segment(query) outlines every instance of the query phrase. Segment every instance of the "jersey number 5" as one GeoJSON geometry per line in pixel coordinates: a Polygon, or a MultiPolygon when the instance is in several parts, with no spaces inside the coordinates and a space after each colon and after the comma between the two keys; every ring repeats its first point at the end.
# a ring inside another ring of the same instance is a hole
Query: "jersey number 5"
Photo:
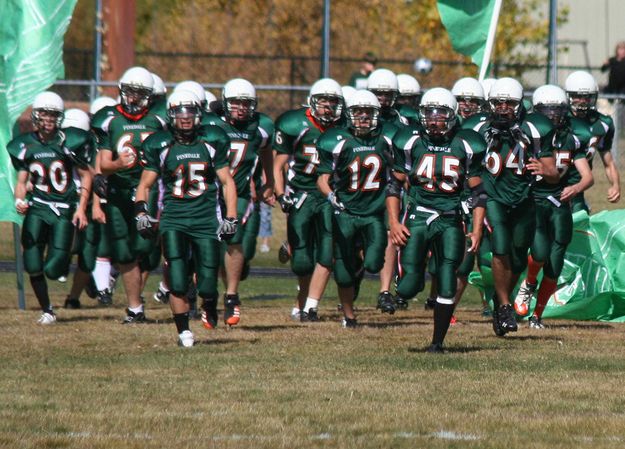
{"type": "Polygon", "coordinates": [[[193,198],[201,195],[207,189],[205,174],[208,163],[202,162],[190,162],[186,168],[185,165],[179,165],[174,172],[175,180],[171,195],[177,198],[182,198],[186,195],[193,198]]]}

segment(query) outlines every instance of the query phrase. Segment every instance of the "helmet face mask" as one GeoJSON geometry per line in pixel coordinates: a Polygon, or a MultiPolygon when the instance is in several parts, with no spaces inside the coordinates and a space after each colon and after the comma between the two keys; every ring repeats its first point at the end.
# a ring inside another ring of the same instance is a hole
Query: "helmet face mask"
{"type": "Polygon", "coordinates": [[[149,105],[152,89],[141,86],[138,86],[126,84],[121,84],[120,89],[121,104],[124,110],[130,114],[138,114],[145,110],[149,105]]]}
{"type": "Polygon", "coordinates": [[[60,128],[64,118],[64,103],[61,97],[57,94],[52,92],[47,91],[41,93],[36,96],[33,102],[31,115],[31,119],[34,126],[39,132],[46,134],[50,134],[55,132],[60,128]]]}
{"type": "Polygon", "coordinates": [[[490,110],[493,117],[493,121],[497,123],[511,125],[520,118],[521,105],[522,101],[508,98],[490,98],[489,101],[490,110]]]}
{"type": "Polygon", "coordinates": [[[414,108],[418,108],[420,102],[421,96],[420,94],[409,94],[405,95],[399,94],[401,95],[398,95],[395,101],[397,105],[406,105],[414,108]]]}
{"type": "Polygon", "coordinates": [[[225,108],[226,116],[231,120],[239,122],[245,122],[251,120],[254,116],[256,110],[257,102],[255,98],[233,97],[225,99],[225,108]]]}
{"type": "Polygon", "coordinates": [[[584,117],[590,111],[596,109],[597,93],[589,93],[567,92],[567,94],[571,110],[576,115],[584,117]]]}
{"type": "Polygon", "coordinates": [[[342,97],[324,94],[310,96],[310,106],[313,117],[325,126],[330,125],[340,119],[343,109],[343,101],[342,97]]]}
{"type": "Polygon", "coordinates": [[[356,136],[362,136],[366,135],[376,128],[377,128],[379,113],[379,108],[368,106],[356,105],[348,108],[348,117],[350,122],[350,126],[356,136]]]}
{"type": "Polygon", "coordinates": [[[429,136],[435,138],[443,138],[452,130],[456,123],[456,114],[451,108],[444,106],[439,106],[425,105],[420,108],[421,119],[422,125],[429,136]]]}
{"type": "Polygon", "coordinates": [[[175,135],[184,139],[190,139],[194,137],[196,130],[200,127],[202,114],[198,98],[191,92],[182,90],[174,93],[169,97],[168,104],[167,114],[172,129],[175,135]]]}
{"type": "Polygon", "coordinates": [[[458,103],[458,109],[459,113],[463,118],[467,118],[479,113],[483,112],[484,106],[484,100],[480,98],[468,96],[456,96],[458,103]]]}
{"type": "Polygon", "coordinates": [[[385,109],[393,107],[396,101],[398,95],[397,91],[390,90],[376,89],[368,89],[376,95],[380,104],[381,108],[385,109]]]}
{"type": "Polygon", "coordinates": [[[253,85],[247,80],[240,78],[236,78],[229,81],[223,86],[222,97],[225,111],[225,115],[228,120],[235,122],[246,122],[253,119],[256,111],[257,101],[256,91],[253,85]]]}
{"type": "Polygon", "coordinates": [[[565,104],[538,104],[533,107],[536,111],[546,116],[552,123],[556,127],[561,127],[566,122],[566,118],[568,110],[568,106],[565,104]]]}

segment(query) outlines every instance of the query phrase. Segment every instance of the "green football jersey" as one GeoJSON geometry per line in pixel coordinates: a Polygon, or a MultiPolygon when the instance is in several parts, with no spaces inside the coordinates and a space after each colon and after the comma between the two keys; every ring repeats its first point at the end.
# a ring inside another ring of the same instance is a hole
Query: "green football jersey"
{"type": "Polygon", "coordinates": [[[263,114],[262,120],[257,113],[255,119],[240,125],[232,124],[224,117],[220,117],[213,113],[208,113],[206,120],[207,124],[221,128],[230,138],[230,147],[228,151],[228,157],[231,174],[235,181],[238,197],[250,199],[251,195],[250,186],[250,181],[259,162],[260,151],[270,145],[273,137],[273,126],[269,117],[263,114]]]}
{"type": "Polygon", "coordinates": [[[153,171],[159,174],[164,189],[162,210],[160,220],[160,231],[177,230],[203,235],[215,234],[221,218],[221,212],[218,199],[219,195],[218,179],[215,171],[228,166],[227,151],[229,147],[228,137],[222,129],[213,126],[204,128],[195,140],[188,145],[175,141],[171,131],[166,130],[160,131],[148,137],[142,145],[145,163],[145,170],[153,171]]]}
{"type": "Polygon", "coordinates": [[[119,154],[123,152],[131,152],[135,157],[134,163],[129,167],[118,171],[108,176],[109,185],[114,189],[133,189],[138,185],[142,171],[140,150],[142,142],[151,134],[164,129],[165,123],[161,118],[150,112],[140,115],[132,116],[124,112],[120,105],[106,107],[96,113],[92,120],[92,126],[98,142],[98,150],[110,150],[113,154],[113,160],[117,159],[119,154]]]}
{"type": "MultiPolygon", "coordinates": [[[[316,183],[318,176],[317,170],[320,162],[316,144],[319,137],[326,130],[313,118],[309,107],[285,112],[276,121],[273,145],[278,154],[286,154],[290,156],[287,184],[291,189],[305,191],[317,191],[316,183]]],[[[342,118],[335,126],[335,128],[342,128],[346,125],[342,118]]]]}
{"type": "Polygon", "coordinates": [[[465,119],[458,115],[458,119],[460,126],[464,129],[475,129],[476,126],[483,122],[487,121],[489,117],[488,113],[481,112],[483,113],[478,113],[471,116],[465,119]]]}
{"type": "Polygon", "coordinates": [[[399,132],[393,141],[395,157],[393,170],[407,175],[410,185],[410,195],[414,199],[413,204],[438,211],[454,211],[460,207],[461,196],[464,190],[465,180],[472,177],[478,177],[482,175],[482,162],[486,147],[484,139],[476,132],[472,130],[463,130],[456,126],[451,138],[440,142],[431,140],[425,133],[421,133],[415,128],[408,128],[399,132]]]}
{"type": "Polygon", "coordinates": [[[405,118],[408,124],[414,126],[421,126],[419,110],[409,105],[399,105],[397,108],[399,115],[405,118]]]}
{"type": "Polygon", "coordinates": [[[489,197],[507,206],[516,206],[529,197],[531,193],[531,187],[535,179],[526,166],[530,158],[541,158],[553,156],[551,145],[551,135],[553,127],[550,121],[543,115],[534,113],[526,115],[519,127],[501,129],[495,128],[489,120],[480,122],[474,129],[484,137],[487,143],[487,148],[484,161],[485,169],[482,176],[484,187],[489,197]]]}
{"type": "Polygon", "coordinates": [[[164,96],[158,99],[150,104],[149,108],[151,112],[159,117],[167,124],[169,120],[167,113],[167,100],[164,96]]]}
{"type": "Polygon", "coordinates": [[[586,157],[585,149],[587,148],[589,135],[575,134],[569,121],[566,126],[555,130],[551,135],[551,145],[557,168],[560,175],[560,181],[555,184],[548,183],[543,179],[537,179],[536,183],[533,188],[533,193],[536,198],[548,198],[558,201],[563,188],[571,184],[569,177],[570,177],[573,168],[577,177],[582,177],[575,168],[574,161],[586,157]]]}
{"type": "Polygon", "coordinates": [[[92,162],[93,154],[93,138],[91,133],[75,128],[69,128],[64,130],[59,130],[57,134],[51,141],[44,143],[39,140],[36,133],[29,133],[23,134],[10,141],[7,145],[7,149],[16,170],[29,172],[29,179],[33,185],[33,189],[28,196],[36,202],[42,201],[74,205],[78,199],[78,194],[74,178],[78,176],[73,170],[78,167],[85,167],[92,162]]]}
{"type": "Polygon", "coordinates": [[[317,143],[317,148],[320,157],[319,174],[331,174],[335,193],[337,197],[345,206],[347,212],[355,215],[366,216],[385,212],[385,193],[387,181],[387,171],[392,160],[392,141],[383,134],[382,130],[379,126],[376,130],[363,137],[357,137],[343,129],[332,129],[322,134],[317,143]]]}
{"type": "MultiPolygon", "coordinates": [[[[588,112],[587,118],[579,118],[575,117],[571,118],[571,124],[573,131],[580,139],[584,139],[584,136],[589,136],[588,144],[585,150],[587,159],[592,169],[594,158],[597,152],[601,153],[606,152],[611,150],[614,138],[615,130],[614,122],[611,117],[594,110],[588,112]]],[[[569,170],[568,179],[568,184],[571,185],[580,181],[581,176],[574,166],[569,170]]]]}

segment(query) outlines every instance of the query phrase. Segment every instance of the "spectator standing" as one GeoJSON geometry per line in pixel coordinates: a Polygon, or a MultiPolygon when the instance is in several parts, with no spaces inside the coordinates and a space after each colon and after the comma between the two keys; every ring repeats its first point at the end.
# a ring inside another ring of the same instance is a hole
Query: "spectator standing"
{"type": "Polygon", "coordinates": [[[369,76],[375,69],[377,62],[377,58],[373,52],[367,52],[363,58],[362,64],[359,70],[353,73],[350,78],[348,84],[358,89],[367,89],[367,80],[369,76]]]}
{"type": "Polygon", "coordinates": [[[625,41],[617,43],[614,56],[610,58],[602,65],[601,70],[603,72],[609,71],[608,78],[608,84],[605,90],[606,93],[619,94],[625,94],[625,41]]]}

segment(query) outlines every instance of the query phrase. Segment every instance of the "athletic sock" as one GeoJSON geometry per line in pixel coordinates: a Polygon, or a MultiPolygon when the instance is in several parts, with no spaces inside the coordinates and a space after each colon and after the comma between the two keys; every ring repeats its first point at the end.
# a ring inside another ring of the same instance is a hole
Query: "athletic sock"
{"type": "Polygon", "coordinates": [[[110,259],[99,258],[96,260],[95,269],[91,272],[96,286],[97,291],[103,291],[109,288],[110,282],[110,277],[112,268],[111,264],[110,259]]]}
{"type": "Polygon", "coordinates": [[[33,290],[43,312],[46,313],[53,313],[48,293],[48,288],[46,280],[43,274],[38,274],[40,275],[30,276],[30,280],[33,290]]]}
{"type": "Polygon", "coordinates": [[[537,299],[537,303],[533,313],[536,317],[541,318],[543,312],[548,302],[551,295],[556,292],[557,286],[557,282],[551,278],[543,277],[540,287],[538,291],[537,299]]]}
{"type": "Polygon", "coordinates": [[[544,264],[534,261],[531,255],[528,255],[528,264],[526,280],[527,283],[536,285],[537,281],[537,276],[541,269],[544,264]]]}
{"type": "Polygon", "coordinates": [[[133,307],[129,307],[128,310],[134,314],[143,313],[144,309],[143,305],[140,305],[140,306],[132,308],[133,307]]]}
{"type": "Polygon", "coordinates": [[[434,308],[434,328],[432,344],[442,344],[447,333],[454,310],[453,298],[444,298],[439,296],[436,300],[434,308]]]}
{"type": "Polygon", "coordinates": [[[307,312],[311,309],[317,309],[318,307],[319,301],[320,300],[309,297],[307,297],[306,302],[304,307],[304,311],[307,312]]]}
{"type": "Polygon", "coordinates": [[[178,332],[178,334],[180,334],[184,331],[189,330],[189,314],[190,313],[186,312],[185,313],[173,314],[173,318],[178,332]]]}

